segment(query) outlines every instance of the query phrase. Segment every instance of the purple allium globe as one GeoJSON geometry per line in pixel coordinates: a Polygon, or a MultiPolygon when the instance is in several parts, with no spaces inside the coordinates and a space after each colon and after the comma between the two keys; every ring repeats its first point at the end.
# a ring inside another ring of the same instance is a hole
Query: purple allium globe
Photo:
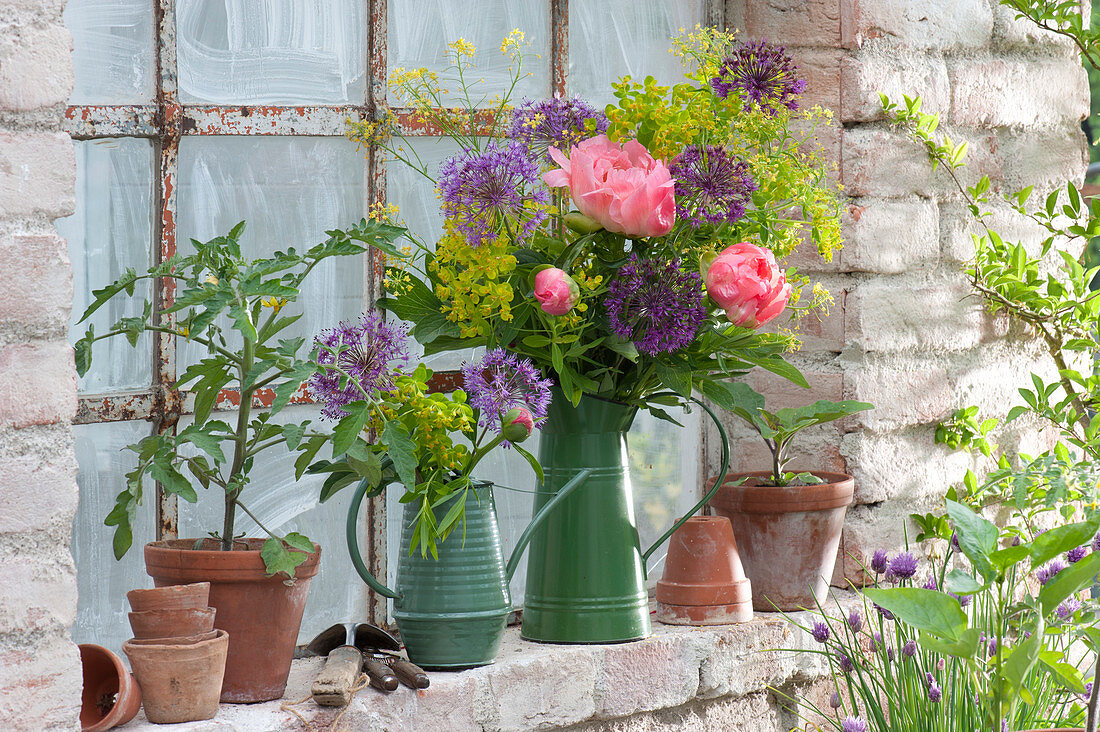
{"type": "Polygon", "coordinates": [[[942,699],[942,691],[939,685],[933,682],[928,689],[928,701],[934,704],[939,703],[942,699]]]}
{"type": "Polygon", "coordinates": [[[358,320],[340,322],[337,327],[323,332],[314,339],[318,349],[317,363],[323,368],[309,379],[308,388],[315,400],[322,404],[321,415],[328,419],[337,420],[348,414],[343,407],[352,402],[362,400],[366,395],[392,389],[394,381],[393,367],[407,363],[407,329],[403,324],[385,322],[377,312],[364,313],[358,320]]]}
{"type": "Polygon", "coordinates": [[[1044,585],[1051,579],[1068,566],[1059,559],[1055,559],[1036,572],[1036,576],[1042,586],[1044,585]]]}
{"type": "Polygon", "coordinates": [[[445,161],[441,167],[438,185],[445,213],[452,218],[471,246],[478,246],[494,238],[507,226],[515,236],[517,244],[526,238],[548,214],[543,207],[531,204],[546,204],[550,196],[539,180],[539,167],[521,141],[508,143],[490,143],[482,153],[472,149],[445,161]]]}
{"type": "Polygon", "coordinates": [[[815,621],[810,632],[815,640],[820,643],[826,643],[830,636],[830,629],[826,622],[819,621],[815,621]]]}
{"type": "Polygon", "coordinates": [[[858,716],[848,716],[843,720],[841,728],[843,732],[867,732],[868,728],[867,723],[858,716]]]}
{"type": "Polygon", "coordinates": [[[705,222],[711,224],[734,223],[743,217],[752,192],[758,187],[751,175],[747,163],[733,158],[721,146],[707,146],[689,145],[668,169],[675,180],[676,216],[690,222],[696,229],[705,222]]]}
{"type": "Polygon", "coordinates": [[[513,112],[512,126],[508,134],[510,138],[522,141],[537,158],[548,160],[550,146],[566,152],[584,140],[606,132],[609,122],[605,115],[577,97],[568,100],[557,97],[539,102],[527,100],[513,112]]]}
{"type": "Polygon", "coordinates": [[[1088,550],[1088,546],[1081,546],[1069,550],[1066,555],[1066,560],[1071,564],[1075,564],[1086,556],[1088,550]]]}
{"type": "Polygon", "coordinates": [[[697,271],[681,271],[679,259],[665,260],[653,258],[642,258],[633,255],[609,284],[605,305],[612,332],[624,340],[633,342],[639,352],[649,355],[674,352],[690,344],[707,316],[701,279],[697,271]]]}
{"type": "Polygon", "coordinates": [[[463,364],[462,372],[469,405],[480,412],[479,425],[501,431],[501,416],[516,407],[526,408],[530,413],[534,423],[539,424],[545,419],[551,398],[550,390],[551,382],[542,378],[540,372],[531,362],[501,348],[489,350],[479,362],[463,364]]]}
{"type": "Polygon", "coordinates": [[[887,569],[888,564],[887,553],[884,549],[878,549],[874,551],[870,565],[872,571],[878,574],[884,573],[887,569]]]}
{"type": "Polygon", "coordinates": [[[917,567],[917,559],[909,552],[902,552],[889,561],[886,573],[887,578],[893,581],[909,579],[915,575],[917,567]]]}
{"type": "Polygon", "coordinates": [[[847,623],[853,632],[859,632],[863,625],[863,621],[861,615],[857,610],[854,609],[850,611],[847,619],[847,623]]]}
{"type": "Polygon", "coordinates": [[[784,46],[769,46],[765,40],[743,43],[729,56],[724,59],[717,76],[710,80],[710,84],[717,96],[726,99],[734,89],[739,91],[745,103],[745,111],[751,110],[754,104],[767,113],[774,113],[783,107],[792,110],[798,109],[797,96],[806,89],[806,82],[794,76],[797,67],[786,53],[784,46]]]}

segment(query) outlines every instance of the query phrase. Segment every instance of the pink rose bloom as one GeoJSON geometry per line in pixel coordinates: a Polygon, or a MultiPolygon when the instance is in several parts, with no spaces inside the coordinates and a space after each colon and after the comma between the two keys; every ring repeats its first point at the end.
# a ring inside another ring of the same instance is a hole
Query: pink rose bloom
{"type": "Polygon", "coordinates": [[[563,315],[569,312],[579,299],[579,288],[575,281],[561,269],[551,267],[540,271],[535,275],[534,294],[543,311],[551,315],[563,315]]]}
{"type": "Polygon", "coordinates": [[[610,141],[604,134],[584,141],[572,148],[568,158],[555,148],[549,148],[550,157],[562,167],[544,174],[543,179],[550,187],[568,187],[574,203],[583,214],[597,221],[607,230],[633,237],[661,236],[670,232],[675,220],[674,180],[664,162],[653,158],[642,144],[631,140],[622,145],[610,141]]]}
{"type": "Polygon", "coordinates": [[[726,310],[727,318],[736,325],[751,328],[756,328],[773,319],[783,311],[790,297],[792,289],[779,268],[771,251],[742,241],[723,250],[711,264],[706,273],[705,281],[708,294],[720,307],[726,310]]]}

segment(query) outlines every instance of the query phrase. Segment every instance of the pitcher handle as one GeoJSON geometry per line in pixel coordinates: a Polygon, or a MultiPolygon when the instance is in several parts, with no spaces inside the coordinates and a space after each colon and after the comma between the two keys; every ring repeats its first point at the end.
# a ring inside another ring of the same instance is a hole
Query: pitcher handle
{"type": "MultiPolygon", "coordinates": [[[[722,465],[715,483],[707,494],[669,529],[650,547],[643,554],[643,567],[655,550],[665,542],[670,536],[705,504],[713,498],[723,484],[729,466],[730,452],[728,437],[721,423],[712,409],[702,401],[694,397],[688,397],[691,401],[703,408],[713,421],[718,430],[721,437],[722,453],[722,465]]],[[[656,396],[683,396],[670,392],[652,395],[656,396]]]]}
{"type": "Polygon", "coordinates": [[[348,512],[346,526],[346,539],[351,560],[360,577],[376,592],[388,598],[399,599],[400,595],[376,579],[368,569],[362,558],[358,542],[357,525],[361,505],[366,493],[370,487],[368,479],[364,478],[359,484],[353,496],[348,512]]]}
{"type": "Polygon", "coordinates": [[[555,507],[586,480],[592,472],[591,468],[583,468],[561,488],[536,514],[521,535],[509,559],[506,571],[506,578],[510,582],[517,568],[526,547],[533,537],[534,532],[546,517],[552,512],[555,507]]]}

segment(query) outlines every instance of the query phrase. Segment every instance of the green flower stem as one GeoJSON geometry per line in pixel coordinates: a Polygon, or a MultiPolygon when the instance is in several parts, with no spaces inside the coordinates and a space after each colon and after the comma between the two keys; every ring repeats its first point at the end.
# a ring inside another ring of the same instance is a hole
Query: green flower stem
{"type": "MultiPolygon", "coordinates": [[[[229,482],[233,484],[233,478],[241,473],[245,460],[249,456],[247,431],[251,409],[253,389],[242,389],[234,438],[234,453],[229,482]]],[[[223,552],[232,550],[234,532],[235,510],[239,494],[243,487],[243,483],[225,492],[225,513],[221,540],[223,552]]],[[[252,367],[255,356],[256,343],[246,338],[243,345],[241,361],[238,368],[241,385],[252,367]]]]}
{"type": "Polygon", "coordinates": [[[489,452],[504,440],[503,434],[499,434],[479,449],[472,453],[470,460],[465,467],[463,471],[468,478],[471,475],[474,468],[489,452]]]}
{"type": "Polygon", "coordinates": [[[282,536],[276,534],[269,529],[242,503],[238,500],[234,498],[234,504],[238,507],[250,518],[256,523],[259,528],[271,537],[282,541],[282,536]]]}

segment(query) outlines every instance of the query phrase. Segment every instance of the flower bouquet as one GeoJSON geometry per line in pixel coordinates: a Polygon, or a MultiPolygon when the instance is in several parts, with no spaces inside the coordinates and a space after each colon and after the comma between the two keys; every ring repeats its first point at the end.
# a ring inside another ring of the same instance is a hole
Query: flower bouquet
{"type": "MultiPolygon", "coordinates": [[[[761,328],[787,311],[799,314],[828,303],[828,293],[777,262],[808,239],[826,259],[840,243],[837,198],[819,153],[809,139],[829,112],[797,109],[804,85],[783,49],[760,43],[738,43],[730,33],[702,29],[674,40],[675,51],[690,68],[682,83],[671,86],[626,78],[613,85],[617,102],[602,113],[580,99],[528,100],[513,108],[507,93],[490,100],[478,91],[473,47],[461,39],[449,45],[450,66],[442,73],[396,68],[389,79],[395,99],[414,110],[414,120],[456,140],[463,150],[436,170],[428,169],[393,117],[351,125],[350,137],[410,166],[435,184],[442,202],[443,235],[433,243],[409,233],[413,251],[389,261],[382,307],[406,321],[426,354],[483,346],[524,356],[554,379],[556,395],[541,434],[539,461],[546,472],[535,501],[536,512],[584,470],[586,482],[543,525],[532,541],[524,611],[524,638],[574,642],[621,641],[649,634],[643,564],[654,548],[641,552],[625,464],[625,435],[639,407],[672,422],[663,408],[706,398],[724,409],[736,407],[738,394],[728,381],[759,365],[806,387],[804,377],[782,357],[798,343],[791,331],[767,332],[761,328]],[[577,581],[592,556],[605,557],[597,576],[577,581]],[[445,87],[456,92],[462,107],[446,109],[445,87]]],[[[512,88],[523,75],[523,33],[515,30],[500,46],[511,62],[512,88]]]]}

